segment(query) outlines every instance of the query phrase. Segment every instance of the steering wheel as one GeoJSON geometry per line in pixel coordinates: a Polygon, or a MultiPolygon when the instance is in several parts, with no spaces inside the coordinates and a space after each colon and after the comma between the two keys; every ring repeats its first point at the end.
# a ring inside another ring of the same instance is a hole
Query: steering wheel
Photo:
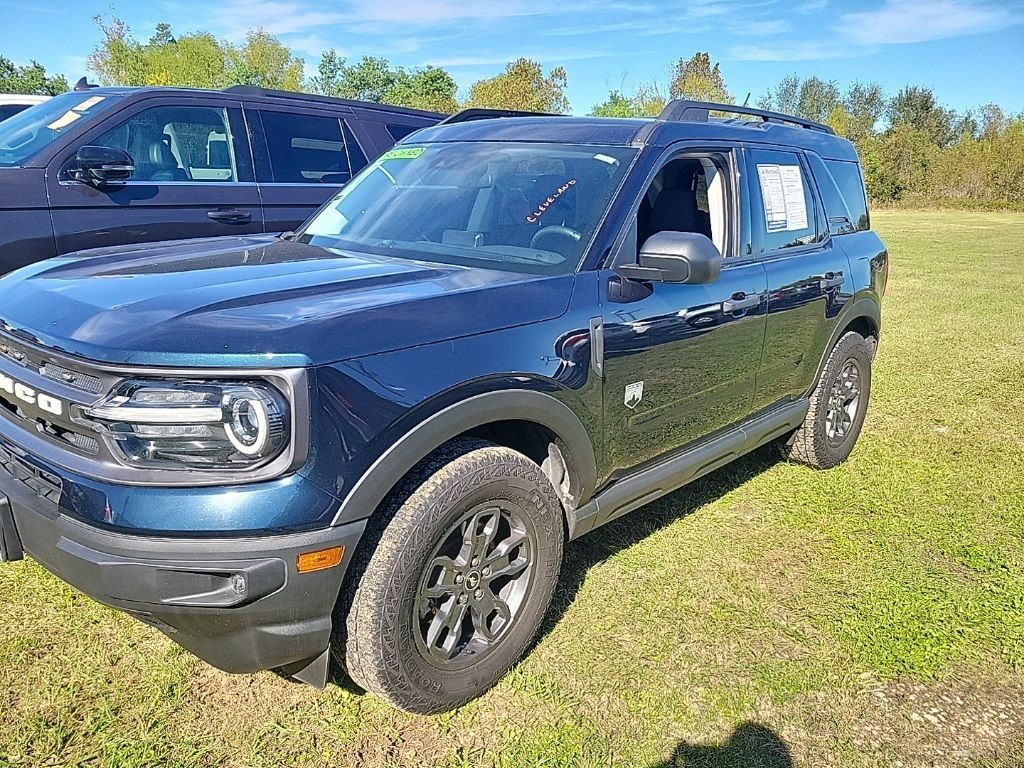
{"type": "Polygon", "coordinates": [[[552,225],[543,227],[535,233],[530,242],[530,248],[537,248],[537,242],[547,237],[557,236],[569,238],[575,243],[581,239],[581,233],[568,227],[560,225],[552,225]]]}

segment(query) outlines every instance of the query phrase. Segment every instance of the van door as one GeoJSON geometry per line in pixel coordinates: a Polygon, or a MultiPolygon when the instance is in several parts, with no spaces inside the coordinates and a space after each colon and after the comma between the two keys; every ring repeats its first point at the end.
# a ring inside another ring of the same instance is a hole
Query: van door
{"type": "Polygon", "coordinates": [[[47,186],[58,253],[105,246],[176,239],[263,232],[262,212],[239,102],[206,97],[186,97],[144,99],[104,121],[56,156],[47,167],[47,186]],[[135,170],[128,182],[98,186],[72,180],[68,173],[78,149],[88,144],[124,149],[133,159],[135,170]]]}
{"type": "Polygon", "coordinates": [[[247,106],[245,111],[254,150],[255,167],[261,195],[267,231],[286,231],[295,229],[367,164],[366,155],[347,124],[350,113],[327,114],[324,110],[309,110],[260,105],[257,110],[247,106]]]}

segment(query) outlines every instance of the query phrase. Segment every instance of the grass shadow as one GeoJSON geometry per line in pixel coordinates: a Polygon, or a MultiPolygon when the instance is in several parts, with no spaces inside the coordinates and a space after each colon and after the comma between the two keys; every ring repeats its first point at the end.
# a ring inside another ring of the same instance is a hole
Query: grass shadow
{"type": "Polygon", "coordinates": [[[727,741],[721,744],[708,745],[680,742],[669,760],[652,766],[650,768],[793,768],[793,761],[787,746],[770,728],[757,723],[745,722],[738,726],[727,741]]]}
{"type": "Polygon", "coordinates": [[[539,641],[553,629],[574,601],[590,569],[616,553],[633,546],[660,529],[712,502],[782,461],[778,446],[768,444],[703,477],[580,538],[567,545],[558,584],[549,609],[535,643],[539,641]]]}

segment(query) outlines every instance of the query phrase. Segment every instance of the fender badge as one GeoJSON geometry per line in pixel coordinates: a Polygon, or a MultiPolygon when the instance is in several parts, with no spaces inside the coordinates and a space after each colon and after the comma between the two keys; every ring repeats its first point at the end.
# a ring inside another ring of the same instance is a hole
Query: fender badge
{"type": "Polygon", "coordinates": [[[644,381],[638,381],[627,385],[625,389],[624,403],[626,407],[634,410],[643,398],[644,381]]]}

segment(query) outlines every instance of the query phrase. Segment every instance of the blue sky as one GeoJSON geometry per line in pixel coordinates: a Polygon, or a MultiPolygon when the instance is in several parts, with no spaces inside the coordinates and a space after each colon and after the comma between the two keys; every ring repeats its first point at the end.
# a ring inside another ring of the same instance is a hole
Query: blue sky
{"type": "Polygon", "coordinates": [[[280,37],[307,61],[307,75],[314,71],[321,51],[332,47],[353,58],[369,53],[406,66],[441,65],[450,70],[464,90],[475,80],[496,73],[506,61],[521,55],[567,68],[572,109],[583,115],[613,87],[630,91],[639,81],[666,81],[670,61],[705,49],[720,63],[730,89],[740,99],[752,91],[752,102],[786,74],[817,75],[846,84],[856,79],[878,81],[892,92],[907,83],[930,85],[944,103],[960,109],[995,101],[1011,112],[1024,112],[1024,0],[869,0],[860,3],[835,0],[691,0],[684,2],[649,0],[593,0],[557,2],[541,0],[155,0],[144,4],[101,0],[0,0],[0,53],[22,64],[33,58],[74,81],[85,71],[85,59],[100,37],[91,17],[113,12],[125,20],[139,39],[147,39],[158,21],[168,21],[177,33],[204,29],[229,40],[243,39],[248,28],[260,26],[280,37]]]}

